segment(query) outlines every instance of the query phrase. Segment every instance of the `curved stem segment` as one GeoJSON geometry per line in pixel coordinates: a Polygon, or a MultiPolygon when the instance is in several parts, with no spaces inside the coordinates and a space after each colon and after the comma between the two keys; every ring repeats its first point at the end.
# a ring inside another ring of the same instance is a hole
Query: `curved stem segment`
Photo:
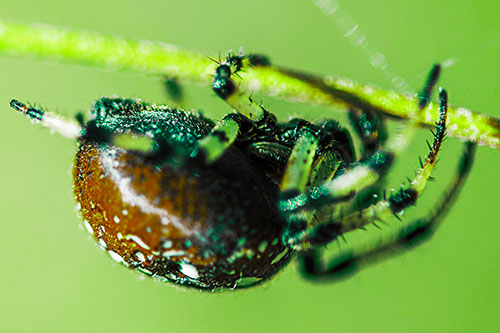
{"type": "MultiPolygon", "coordinates": [[[[103,67],[141,71],[176,78],[182,81],[211,85],[213,73],[216,65],[203,54],[196,52],[183,50],[175,46],[164,43],[145,41],[131,41],[116,37],[112,37],[94,33],[66,30],[38,24],[29,25],[0,22],[0,53],[18,55],[31,55],[46,59],[53,59],[59,62],[71,62],[103,67]]],[[[240,87],[245,90],[286,100],[345,109],[349,106],[381,113],[400,119],[415,119],[425,126],[432,126],[439,113],[438,106],[431,103],[419,114],[418,109],[418,96],[403,94],[331,76],[318,76],[271,66],[257,66],[248,68],[240,74],[243,78],[240,87]]],[[[499,149],[500,149],[500,119],[481,114],[465,109],[450,106],[448,112],[448,135],[499,149]]]]}

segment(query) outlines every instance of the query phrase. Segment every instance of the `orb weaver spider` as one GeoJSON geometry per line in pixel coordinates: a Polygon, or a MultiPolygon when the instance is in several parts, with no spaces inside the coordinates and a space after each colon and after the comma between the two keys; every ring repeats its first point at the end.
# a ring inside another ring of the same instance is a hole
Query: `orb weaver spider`
{"type": "MultiPolygon", "coordinates": [[[[215,123],[202,115],[132,99],[103,97],[95,103],[87,122],[81,114],[75,123],[12,99],[11,106],[18,111],[67,137],[77,139],[79,144],[74,166],[74,194],[86,228],[114,260],[158,279],[203,290],[246,288],[269,280],[297,254],[304,277],[333,279],[340,278],[397,247],[401,252],[429,238],[439,225],[439,220],[457,195],[471,168],[475,147],[475,143],[467,143],[455,178],[432,216],[409,222],[394,239],[386,239],[374,247],[355,252],[342,251],[324,266],[320,258],[322,247],[349,232],[394,216],[398,218],[405,208],[414,205],[429,181],[446,131],[447,92],[439,89],[439,117],[435,125],[434,140],[414,179],[400,189],[379,199],[362,193],[387,175],[392,163],[405,149],[418,125],[410,124],[405,131],[388,140],[383,121],[373,112],[354,108],[350,109],[350,120],[364,147],[361,159],[356,161],[351,134],[336,121],[329,119],[314,123],[299,118],[281,124],[272,113],[241,90],[235,80],[244,66],[269,66],[263,57],[230,55],[218,62],[211,89],[236,110],[215,123]],[[360,206],[349,205],[355,198],[360,198],[360,206]],[[331,210],[328,215],[323,212],[324,208],[331,210]]],[[[430,103],[430,96],[439,76],[440,66],[434,65],[415,109],[422,110],[430,103]]]]}

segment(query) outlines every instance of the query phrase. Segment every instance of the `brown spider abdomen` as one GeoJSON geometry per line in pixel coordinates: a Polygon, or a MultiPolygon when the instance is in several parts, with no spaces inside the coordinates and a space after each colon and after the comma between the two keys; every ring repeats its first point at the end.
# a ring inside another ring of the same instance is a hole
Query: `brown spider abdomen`
{"type": "Polygon", "coordinates": [[[101,247],[119,262],[153,276],[189,286],[208,289],[253,285],[272,276],[291,258],[292,253],[281,241],[284,223],[277,210],[278,190],[276,185],[259,172],[237,149],[231,149],[219,161],[203,168],[173,167],[167,164],[159,166],[147,161],[143,155],[108,146],[83,141],[80,145],[74,167],[74,192],[86,227],[98,241],[101,247]]]}

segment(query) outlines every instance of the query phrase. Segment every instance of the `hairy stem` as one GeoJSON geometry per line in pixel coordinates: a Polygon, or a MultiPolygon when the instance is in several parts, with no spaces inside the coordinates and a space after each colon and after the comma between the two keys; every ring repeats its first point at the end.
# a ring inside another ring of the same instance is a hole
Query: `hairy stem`
{"type": "MultiPolygon", "coordinates": [[[[182,81],[210,85],[216,65],[200,52],[187,51],[166,43],[145,41],[131,41],[116,37],[112,37],[94,33],[66,30],[38,24],[29,25],[0,22],[0,53],[15,55],[30,55],[46,59],[53,59],[59,62],[69,62],[111,68],[141,71],[168,77],[175,77],[182,81]]],[[[332,76],[318,76],[273,66],[248,68],[240,74],[243,78],[241,88],[250,92],[292,101],[344,109],[354,107],[379,112],[395,118],[418,120],[422,125],[433,126],[439,114],[438,105],[430,104],[420,113],[418,109],[418,96],[394,92],[332,76]]],[[[448,110],[448,135],[500,149],[500,119],[459,108],[450,106],[448,110]]]]}

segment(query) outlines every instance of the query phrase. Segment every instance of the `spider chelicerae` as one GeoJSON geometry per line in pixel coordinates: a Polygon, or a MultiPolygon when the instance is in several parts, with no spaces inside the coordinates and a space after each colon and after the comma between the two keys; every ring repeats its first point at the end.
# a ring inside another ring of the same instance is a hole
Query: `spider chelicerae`
{"type": "MultiPolygon", "coordinates": [[[[240,89],[235,81],[245,66],[270,66],[266,57],[231,55],[219,62],[213,78],[212,90],[236,110],[215,123],[202,115],[162,105],[149,104],[139,100],[103,97],[94,104],[89,119],[80,114],[75,123],[12,99],[11,107],[67,137],[77,139],[79,144],[74,167],[74,194],[86,228],[114,260],[158,279],[204,290],[246,288],[270,279],[297,254],[304,277],[312,279],[339,279],[390,253],[400,253],[428,239],[439,225],[439,221],[458,193],[470,170],[476,145],[467,142],[455,178],[431,215],[407,222],[395,237],[384,238],[376,245],[354,250],[342,250],[326,263],[321,259],[322,247],[347,233],[401,214],[408,207],[414,205],[430,180],[446,130],[447,92],[441,88],[439,92],[439,117],[436,121],[433,144],[429,143],[429,152],[413,179],[396,191],[377,197],[371,192],[388,173],[394,160],[405,150],[418,126],[417,122],[408,124],[405,130],[391,138],[387,136],[383,120],[375,111],[352,108],[348,117],[363,146],[361,158],[357,161],[350,133],[334,120],[328,119],[313,123],[303,119],[295,119],[282,123],[264,107],[240,89]]],[[[435,64],[415,108],[422,110],[427,107],[441,67],[435,64]]]]}

